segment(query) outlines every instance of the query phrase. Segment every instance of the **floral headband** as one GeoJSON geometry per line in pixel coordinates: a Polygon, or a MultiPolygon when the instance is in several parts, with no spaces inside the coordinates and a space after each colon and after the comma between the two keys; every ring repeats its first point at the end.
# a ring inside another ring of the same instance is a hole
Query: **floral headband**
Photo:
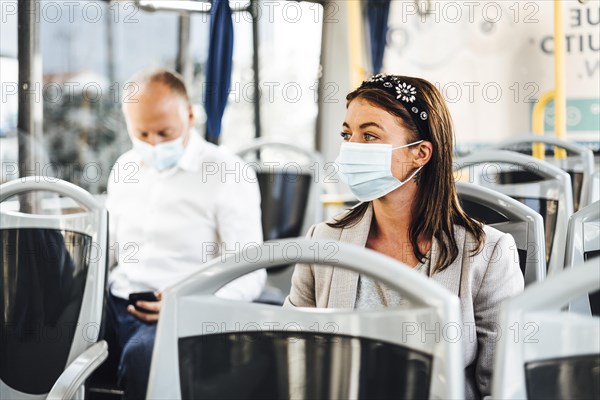
{"type": "Polygon", "coordinates": [[[408,111],[420,134],[425,138],[429,138],[429,128],[427,122],[429,116],[424,105],[418,97],[417,89],[413,86],[404,82],[398,77],[393,75],[377,74],[362,83],[359,89],[366,88],[378,88],[386,91],[402,103],[408,111]]]}

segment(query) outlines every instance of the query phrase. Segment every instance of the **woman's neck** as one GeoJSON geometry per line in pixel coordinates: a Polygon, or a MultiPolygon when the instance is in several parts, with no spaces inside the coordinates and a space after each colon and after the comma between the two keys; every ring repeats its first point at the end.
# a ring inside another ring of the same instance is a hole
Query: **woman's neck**
{"type": "MultiPolygon", "coordinates": [[[[414,204],[417,193],[417,186],[412,181],[401,188],[387,195],[383,198],[379,199],[373,201],[373,220],[369,234],[368,245],[372,246],[375,250],[381,251],[410,265],[414,265],[418,261],[415,257],[410,239],[410,227],[414,217],[414,204]]],[[[419,237],[418,244],[421,252],[425,254],[430,249],[431,241],[425,238],[419,237]]]]}
{"type": "Polygon", "coordinates": [[[372,204],[376,229],[377,233],[385,237],[391,236],[404,238],[408,236],[413,217],[413,206],[416,195],[416,185],[411,182],[399,189],[390,193],[383,198],[374,200],[372,204]]]}

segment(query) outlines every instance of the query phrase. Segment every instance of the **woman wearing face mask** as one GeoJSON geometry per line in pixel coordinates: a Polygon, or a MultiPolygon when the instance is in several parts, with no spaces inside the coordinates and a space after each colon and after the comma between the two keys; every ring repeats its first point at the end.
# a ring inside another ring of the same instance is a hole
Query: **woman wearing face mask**
{"type": "MultiPolygon", "coordinates": [[[[339,177],[362,203],[330,221],[313,226],[307,236],[316,240],[334,240],[366,247],[394,258],[437,281],[460,298],[464,327],[472,332],[463,332],[466,384],[465,395],[470,399],[490,394],[492,356],[499,333],[497,324],[500,302],[523,290],[524,282],[519,266],[515,242],[512,237],[470,219],[460,207],[452,173],[453,129],[450,115],[441,94],[431,83],[418,78],[376,75],[347,96],[347,111],[341,134],[343,141],[337,161],[339,177]]],[[[332,308],[371,309],[398,305],[402,296],[370,278],[342,269],[300,264],[295,267],[290,295],[286,301],[286,306],[332,308]]]]}

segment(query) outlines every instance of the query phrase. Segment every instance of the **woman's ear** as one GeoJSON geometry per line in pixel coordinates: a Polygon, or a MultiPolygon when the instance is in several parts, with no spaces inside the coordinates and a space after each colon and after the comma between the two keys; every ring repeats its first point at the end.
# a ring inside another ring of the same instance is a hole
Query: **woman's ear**
{"type": "Polygon", "coordinates": [[[421,167],[427,164],[431,158],[433,149],[432,143],[428,141],[423,141],[417,145],[413,151],[413,153],[415,156],[414,161],[417,167],[421,167]]]}

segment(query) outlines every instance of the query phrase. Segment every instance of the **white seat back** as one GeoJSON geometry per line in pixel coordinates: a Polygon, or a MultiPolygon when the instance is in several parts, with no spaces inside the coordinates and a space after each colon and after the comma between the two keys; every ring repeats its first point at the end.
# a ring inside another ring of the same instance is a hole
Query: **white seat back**
{"type": "MultiPolygon", "coordinates": [[[[289,212],[300,217],[300,230],[296,236],[303,235],[312,225],[323,221],[323,209],[320,201],[320,197],[323,191],[319,171],[323,164],[321,155],[317,152],[311,151],[291,143],[258,139],[241,149],[237,150],[237,155],[245,159],[250,155],[261,154],[261,159],[249,162],[260,175],[271,175],[264,180],[273,184],[274,175],[281,175],[284,183],[302,185],[302,176],[308,177],[308,192],[304,205],[293,199],[287,200],[291,204],[289,212]],[[287,159],[283,161],[264,161],[264,150],[278,151],[286,153],[296,153],[305,159],[302,163],[287,159]],[[304,209],[303,213],[299,212],[300,207],[304,209]]],[[[277,199],[281,199],[282,193],[262,193],[263,199],[275,194],[277,199]]],[[[259,183],[266,188],[273,189],[282,188],[281,185],[262,185],[259,175],[259,183]]],[[[264,240],[276,240],[284,237],[274,237],[267,233],[264,240]]],[[[282,213],[276,214],[281,218],[282,213]]],[[[278,228],[278,232],[284,231],[278,228]]]]}
{"type": "Polygon", "coordinates": [[[476,219],[505,233],[511,234],[515,240],[519,256],[520,267],[524,275],[526,285],[543,280],[546,275],[545,241],[543,219],[540,214],[530,208],[506,195],[480,186],[463,182],[457,182],[456,186],[463,208],[469,216],[476,219]]]}
{"type": "MultiPolygon", "coordinates": [[[[248,145],[236,151],[239,156],[249,162],[248,166],[255,168],[261,193],[261,202],[263,233],[263,241],[304,236],[311,226],[324,221],[324,209],[320,199],[324,189],[322,183],[326,178],[323,174],[324,163],[320,154],[291,143],[261,139],[257,139],[248,145]]],[[[267,301],[280,302],[290,290],[291,276],[294,270],[289,266],[283,266],[268,271],[267,289],[258,301],[263,302],[267,301]],[[270,297],[268,291],[273,292],[270,297]]]]}
{"type": "MultiPolygon", "coordinates": [[[[565,269],[580,265],[587,261],[594,259],[600,263],[600,221],[600,200],[580,210],[571,216],[568,229],[566,255],[565,258],[565,269]]],[[[593,314],[600,315],[600,293],[595,293],[588,296],[584,296],[576,300],[569,305],[570,311],[577,312],[587,315],[593,314]]]]}
{"type": "Polygon", "coordinates": [[[496,349],[492,392],[495,399],[525,399],[552,398],[556,399],[593,398],[600,397],[600,318],[564,312],[563,308],[575,299],[600,289],[600,267],[597,262],[592,261],[578,267],[563,271],[539,283],[530,286],[520,295],[509,299],[503,304],[500,323],[503,334],[496,349]]]}
{"type": "Polygon", "coordinates": [[[548,163],[529,156],[513,152],[499,150],[489,151],[480,151],[455,161],[454,168],[458,180],[465,181],[486,187],[509,196],[529,206],[542,215],[545,227],[546,256],[548,270],[546,274],[550,275],[563,269],[568,220],[573,211],[571,180],[569,174],[559,168],[548,163]],[[524,174],[529,176],[524,180],[520,180],[524,174]],[[517,177],[516,181],[512,180],[511,174],[517,177]],[[530,181],[533,176],[536,181],[530,181]]]}
{"type": "Polygon", "coordinates": [[[566,158],[562,159],[558,159],[553,157],[546,157],[546,161],[562,169],[570,174],[573,191],[574,210],[576,211],[587,206],[598,199],[593,198],[593,186],[592,182],[594,171],[594,156],[592,150],[576,143],[560,139],[554,136],[544,135],[525,135],[502,142],[493,146],[493,148],[523,152],[526,154],[531,154],[533,144],[536,143],[553,146],[557,148],[566,150],[567,154],[566,158]]]}
{"type": "Polygon", "coordinates": [[[0,321],[2,331],[1,352],[0,398],[23,399],[45,397],[65,368],[97,341],[100,328],[107,270],[107,212],[88,192],[70,183],[49,177],[29,177],[8,182],[0,186],[0,257],[2,268],[0,307],[3,311],[0,321]]]}
{"type": "Polygon", "coordinates": [[[393,259],[361,247],[335,242],[314,242],[301,239],[290,239],[251,248],[226,258],[213,260],[184,282],[166,290],[157,331],[148,390],[148,399],[177,399],[200,396],[250,398],[270,397],[301,398],[352,398],[384,395],[398,397],[462,398],[464,393],[464,379],[460,333],[462,328],[458,298],[441,286],[393,259]],[[369,275],[399,292],[410,304],[378,311],[285,308],[217,299],[213,294],[222,286],[237,277],[261,268],[297,262],[328,265],[321,268],[341,267],[369,275]],[[369,377],[378,377],[377,385],[370,384],[369,377]]]}

